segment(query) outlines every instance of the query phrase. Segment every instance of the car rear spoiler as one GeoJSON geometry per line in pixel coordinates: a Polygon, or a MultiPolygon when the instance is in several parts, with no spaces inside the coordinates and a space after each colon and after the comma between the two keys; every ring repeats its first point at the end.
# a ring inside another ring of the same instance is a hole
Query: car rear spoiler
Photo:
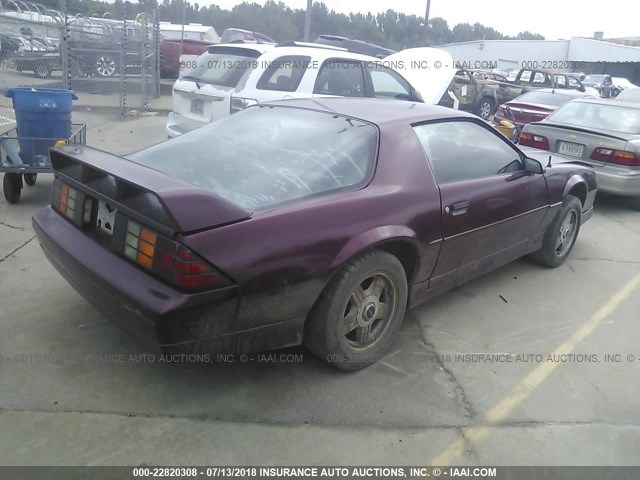
{"type": "Polygon", "coordinates": [[[75,145],[49,149],[50,157],[55,176],[94,197],[109,203],[131,217],[145,223],[153,222],[157,226],[162,226],[174,232],[188,233],[233,223],[250,218],[252,213],[227,201],[213,193],[149,167],[91,147],[75,145]]]}

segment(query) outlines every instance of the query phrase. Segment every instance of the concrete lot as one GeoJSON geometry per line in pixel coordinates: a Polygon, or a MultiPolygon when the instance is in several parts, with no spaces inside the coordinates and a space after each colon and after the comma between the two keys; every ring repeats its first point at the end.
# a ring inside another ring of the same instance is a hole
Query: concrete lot
{"type": "MultiPolygon", "coordinates": [[[[235,464],[333,464],[636,465],[640,464],[640,215],[617,199],[600,197],[594,217],[584,227],[569,260],[559,269],[547,270],[522,259],[409,312],[388,358],[363,371],[348,374],[332,369],[300,348],[278,353],[275,363],[261,361],[255,356],[246,363],[207,366],[167,364],[143,359],[144,349],[85,302],[45,260],[31,227],[30,215],[49,202],[50,174],[25,190],[19,205],[0,204],[0,465],[235,464]],[[491,358],[463,357],[461,353],[514,354],[491,358]]],[[[73,120],[89,123],[89,144],[123,154],[164,139],[164,117],[154,116],[127,119],[80,110],[73,120]]]]}

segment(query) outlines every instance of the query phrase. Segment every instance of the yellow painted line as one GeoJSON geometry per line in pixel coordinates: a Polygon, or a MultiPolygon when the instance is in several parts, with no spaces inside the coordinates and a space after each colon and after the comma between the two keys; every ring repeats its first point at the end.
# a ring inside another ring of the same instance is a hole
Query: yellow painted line
{"type": "MultiPolygon", "coordinates": [[[[562,362],[546,362],[537,367],[513,388],[510,393],[487,412],[484,420],[488,423],[496,423],[502,421],[518,406],[526,400],[537,387],[541,384],[560,366],[562,362]]],[[[555,350],[552,355],[570,354],[576,347],[581,342],[605,319],[613,313],[623,301],[627,299],[640,285],[640,274],[638,274],[629,281],[590,317],[588,321],[584,324],[568,339],[555,350]]],[[[429,465],[443,466],[450,465],[464,452],[468,441],[472,443],[480,441],[490,434],[493,427],[489,426],[476,426],[465,430],[466,440],[461,438],[452,443],[447,447],[436,457],[430,461],[429,465]]]]}

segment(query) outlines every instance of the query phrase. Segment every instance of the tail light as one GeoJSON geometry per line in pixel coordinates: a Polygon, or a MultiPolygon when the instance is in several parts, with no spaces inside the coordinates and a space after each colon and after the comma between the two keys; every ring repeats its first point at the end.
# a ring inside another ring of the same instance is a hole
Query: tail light
{"type": "Polygon", "coordinates": [[[92,199],[81,192],[71,187],[57,178],[55,178],[53,188],[52,207],[66,217],[78,225],[90,222],[93,205],[92,199]]]}
{"type": "Polygon", "coordinates": [[[497,109],[495,115],[505,116],[505,110],[503,106],[501,104],[497,109]]]}
{"type": "Polygon", "coordinates": [[[54,183],[52,206],[62,214],[72,220],[74,219],[76,206],[77,191],[66,184],[56,179],[54,183]]]}
{"type": "Polygon", "coordinates": [[[230,280],[185,246],[168,238],[160,235],[132,220],[127,220],[127,226],[125,240],[122,253],[133,262],[172,284],[185,290],[195,290],[232,285],[230,280]]]}
{"type": "Polygon", "coordinates": [[[636,153],[627,151],[598,147],[591,153],[591,159],[626,166],[640,166],[640,158],[636,153]]]}
{"type": "Polygon", "coordinates": [[[258,103],[258,101],[254,99],[238,97],[232,97],[230,104],[230,113],[233,114],[243,110],[249,106],[254,105],[258,103]]]}
{"type": "MultiPolygon", "coordinates": [[[[112,250],[165,281],[183,290],[199,290],[223,287],[232,285],[231,280],[185,246],[142,225],[117,213],[121,217],[116,217],[112,240],[108,241],[112,250]]],[[[95,201],[83,192],[75,189],[56,178],[54,182],[52,207],[81,228],[95,225],[95,218],[92,218],[95,201]]]]}
{"type": "Polygon", "coordinates": [[[527,146],[543,150],[549,150],[549,144],[548,139],[544,136],[527,133],[521,133],[518,142],[520,145],[527,146]]]}

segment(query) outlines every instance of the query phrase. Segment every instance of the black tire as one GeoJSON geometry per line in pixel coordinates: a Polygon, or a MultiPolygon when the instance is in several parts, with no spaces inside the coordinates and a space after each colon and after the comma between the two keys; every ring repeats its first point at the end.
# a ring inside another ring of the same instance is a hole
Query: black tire
{"type": "Polygon", "coordinates": [[[45,79],[50,77],[52,72],[52,69],[50,65],[42,64],[41,64],[34,68],[34,73],[37,77],[41,78],[45,78],[45,79]]]}
{"type": "Polygon", "coordinates": [[[305,326],[303,343],[312,353],[339,369],[353,371],[367,367],[382,357],[394,334],[400,326],[406,309],[408,288],[406,275],[401,263],[395,256],[383,251],[373,251],[350,261],[335,275],[323,292],[310,313],[305,326]]]}
{"type": "Polygon", "coordinates": [[[495,101],[490,97],[483,97],[479,103],[476,109],[476,115],[477,115],[484,120],[488,120],[494,112],[495,106],[495,101]]]}
{"type": "Polygon", "coordinates": [[[36,184],[37,178],[37,173],[27,173],[23,175],[24,182],[29,186],[33,186],[36,184]]]}
{"type": "Polygon", "coordinates": [[[5,173],[3,180],[3,192],[6,199],[8,203],[13,204],[17,203],[20,199],[22,186],[20,174],[14,173],[5,173]]]}
{"type": "Polygon", "coordinates": [[[561,206],[555,218],[545,233],[541,249],[530,256],[533,261],[547,267],[552,268],[560,266],[568,256],[574,245],[579,233],[581,224],[582,204],[578,198],[572,195],[567,195],[563,201],[561,206]],[[571,231],[566,230],[567,227],[571,227],[571,231]]]}

